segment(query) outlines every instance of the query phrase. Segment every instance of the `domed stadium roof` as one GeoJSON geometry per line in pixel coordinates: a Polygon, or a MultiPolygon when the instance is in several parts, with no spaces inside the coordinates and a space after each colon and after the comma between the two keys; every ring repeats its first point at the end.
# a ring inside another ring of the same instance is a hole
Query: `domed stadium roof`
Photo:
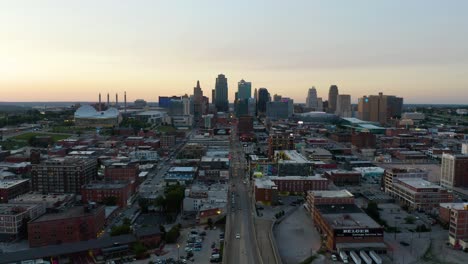
{"type": "Polygon", "coordinates": [[[96,111],[95,108],[89,105],[84,105],[82,106],[76,110],[75,115],[74,113],[75,118],[116,118],[120,115],[119,111],[115,108],[110,108],[105,111],[96,111]]]}

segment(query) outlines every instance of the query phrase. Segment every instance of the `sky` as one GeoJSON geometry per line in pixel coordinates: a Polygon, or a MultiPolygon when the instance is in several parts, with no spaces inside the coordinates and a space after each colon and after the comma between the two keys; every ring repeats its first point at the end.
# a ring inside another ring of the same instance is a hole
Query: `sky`
{"type": "Polygon", "coordinates": [[[121,94],[126,90],[129,102],[139,98],[157,102],[158,96],[191,94],[198,79],[205,94],[210,98],[217,74],[224,73],[228,79],[230,101],[234,98],[238,80],[252,81],[252,88],[266,87],[272,95],[277,94],[293,98],[297,102],[304,102],[309,87],[316,86],[319,96],[327,100],[330,84],[337,84],[341,94],[351,94],[353,103],[359,97],[380,92],[404,97],[406,103],[468,103],[468,1],[396,0],[389,1],[361,0],[286,1],[276,0],[240,0],[232,1],[216,0],[178,1],[136,0],[82,0],[78,1],[48,0],[0,0],[0,101],[96,101],[99,93],[121,94]]]}

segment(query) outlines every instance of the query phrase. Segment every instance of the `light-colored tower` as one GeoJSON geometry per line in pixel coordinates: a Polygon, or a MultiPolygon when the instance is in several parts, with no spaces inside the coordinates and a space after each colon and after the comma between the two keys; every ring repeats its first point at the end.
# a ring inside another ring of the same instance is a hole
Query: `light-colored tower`
{"type": "Polygon", "coordinates": [[[350,117],[352,116],[351,103],[351,96],[349,95],[338,95],[337,100],[337,102],[335,114],[336,114],[341,117],[350,117]]]}
{"type": "Polygon", "coordinates": [[[315,111],[317,108],[317,92],[315,87],[313,87],[308,90],[308,94],[306,100],[306,107],[310,108],[314,108],[315,111]]]}

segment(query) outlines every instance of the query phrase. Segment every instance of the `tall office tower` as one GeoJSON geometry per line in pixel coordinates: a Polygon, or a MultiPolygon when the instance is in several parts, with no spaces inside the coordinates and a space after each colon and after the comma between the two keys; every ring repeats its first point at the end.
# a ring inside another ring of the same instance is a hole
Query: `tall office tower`
{"type": "Polygon", "coordinates": [[[115,98],[115,107],[118,107],[118,93],[116,93],[115,98]]]}
{"type": "Polygon", "coordinates": [[[183,115],[191,115],[193,111],[192,108],[192,100],[188,97],[186,96],[182,98],[183,110],[183,115]]]}
{"type": "Polygon", "coordinates": [[[242,79],[242,80],[238,82],[238,98],[236,98],[240,100],[244,99],[248,99],[251,98],[251,82],[246,82],[246,81],[242,79]]]}
{"type": "Polygon", "coordinates": [[[99,100],[98,111],[102,111],[101,104],[101,93],[99,93],[99,100]]]}
{"type": "Polygon", "coordinates": [[[216,79],[215,88],[215,92],[216,98],[215,103],[217,110],[218,111],[223,112],[227,112],[229,111],[228,90],[228,86],[227,79],[224,74],[219,74],[217,78],[216,79]]]}
{"type": "Polygon", "coordinates": [[[270,95],[267,89],[265,88],[261,88],[258,90],[258,94],[257,109],[258,113],[265,113],[266,111],[266,105],[270,100],[270,95]]]}
{"type": "Polygon", "coordinates": [[[282,96],[277,94],[276,93],[273,97],[273,101],[276,102],[280,102],[282,100],[282,96]]]}
{"type": "Polygon", "coordinates": [[[288,98],[284,97],[286,98],[283,98],[279,101],[268,102],[266,105],[266,117],[267,117],[274,120],[291,118],[290,117],[294,114],[294,104],[293,99],[288,98]]]}
{"type": "Polygon", "coordinates": [[[403,103],[403,98],[398,97],[389,95],[384,95],[380,92],[379,95],[375,95],[365,96],[358,99],[358,117],[363,120],[367,121],[378,122],[382,124],[386,124],[389,119],[393,117],[400,116],[401,114],[403,103]]]}
{"type": "Polygon", "coordinates": [[[194,111],[194,116],[196,120],[200,119],[204,113],[203,94],[203,92],[200,86],[200,82],[198,80],[197,83],[196,87],[194,87],[193,97],[194,111]]]}
{"type": "Polygon", "coordinates": [[[306,107],[309,108],[313,108],[315,111],[317,107],[317,92],[315,87],[313,87],[309,89],[308,92],[306,99],[306,107]]]}
{"type": "Polygon", "coordinates": [[[338,87],[335,85],[331,85],[329,89],[328,102],[328,111],[331,113],[335,113],[336,109],[337,99],[338,93],[339,95],[338,87]]]}
{"type": "Polygon", "coordinates": [[[315,110],[315,111],[319,111],[319,112],[323,111],[323,101],[321,97],[318,97],[317,100],[317,106],[315,110]]]}
{"type": "Polygon", "coordinates": [[[111,107],[110,106],[110,97],[108,92],[107,94],[107,108],[111,107]]]}
{"type": "Polygon", "coordinates": [[[336,114],[341,117],[350,117],[352,116],[351,101],[351,96],[349,95],[338,95],[337,100],[337,102],[335,114],[336,114]]]}
{"type": "Polygon", "coordinates": [[[255,111],[254,116],[257,116],[258,114],[257,106],[258,102],[258,92],[256,87],[254,90],[253,100],[254,98],[253,102],[254,100],[254,107],[255,111]]]}
{"type": "Polygon", "coordinates": [[[464,188],[468,187],[468,155],[453,155],[444,153],[442,156],[441,169],[441,175],[440,182],[441,186],[451,190],[454,187],[460,187],[464,188]]]}

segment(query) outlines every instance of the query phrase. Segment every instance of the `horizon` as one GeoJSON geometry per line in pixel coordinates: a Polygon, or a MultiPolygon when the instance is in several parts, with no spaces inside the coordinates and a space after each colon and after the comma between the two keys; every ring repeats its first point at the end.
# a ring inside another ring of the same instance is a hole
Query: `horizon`
{"type": "Polygon", "coordinates": [[[191,94],[198,79],[205,95],[210,98],[217,74],[224,73],[228,79],[229,101],[233,101],[238,81],[244,79],[252,83],[252,89],[266,87],[271,94],[280,94],[299,102],[305,99],[308,88],[317,87],[318,96],[327,101],[329,85],[337,84],[340,94],[350,94],[354,104],[360,96],[382,93],[402,97],[407,101],[418,104],[433,102],[444,104],[465,104],[468,97],[468,26],[468,18],[463,11],[468,9],[468,1],[443,2],[432,0],[377,2],[368,0],[347,2],[331,1],[297,1],[290,3],[279,1],[238,1],[234,3],[199,1],[186,3],[141,1],[130,2],[100,1],[60,2],[45,0],[0,3],[0,24],[9,26],[0,27],[0,79],[1,101],[68,101],[72,98],[78,101],[94,101],[98,93],[122,94],[127,91],[129,101],[142,98],[151,102],[161,96],[191,94]]]}

